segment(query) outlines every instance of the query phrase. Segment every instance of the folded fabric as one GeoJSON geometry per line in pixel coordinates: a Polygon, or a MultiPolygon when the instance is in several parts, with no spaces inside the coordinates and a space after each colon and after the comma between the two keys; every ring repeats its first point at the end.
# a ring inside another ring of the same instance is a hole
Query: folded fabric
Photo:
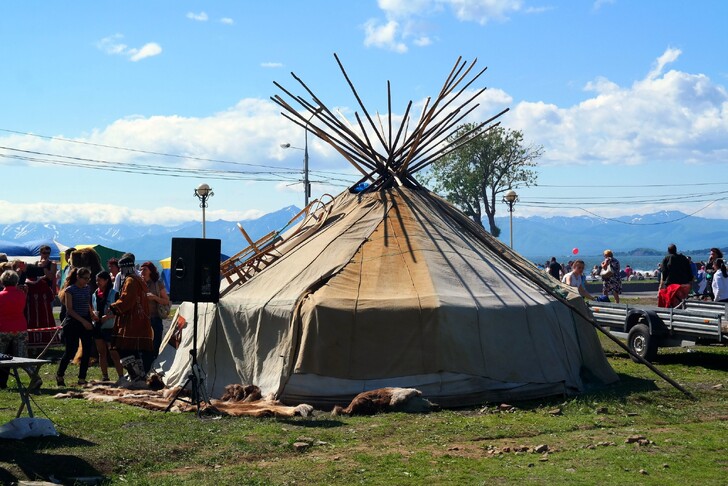
{"type": "Polygon", "coordinates": [[[50,419],[24,417],[14,419],[0,427],[0,439],[23,439],[28,437],[57,436],[59,435],[50,419]]]}
{"type": "Polygon", "coordinates": [[[691,284],[671,284],[664,288],[660,289],[658,293],[658,307],[674,307],[676,306],[689,295],[691,288],[691,284]]]}

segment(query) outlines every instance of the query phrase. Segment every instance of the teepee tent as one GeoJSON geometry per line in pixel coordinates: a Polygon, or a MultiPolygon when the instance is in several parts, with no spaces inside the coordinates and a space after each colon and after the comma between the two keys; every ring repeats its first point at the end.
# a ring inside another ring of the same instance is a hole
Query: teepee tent
{"type": "MultiPolygon", "coordinates": [[[[214,397],[229,383],[257,384],[264,394],[274,393],[283,402],[305,402],[321,406],[344,403],[362,391],[388,386],[416,387],[428,398],[445,406],[463,406],[498,400],[513,400],[580,392],[586,377],[607,383],[618,379],[606,360],[593,327],[574,310],[588,313],[580,297],[538,271],[533,265],[484,232],[455,208],[415,182],[413,172],[445,153],[431,138],[434,132],[445,136],[460,118],[441,114],[441,107],[450,103],[446,98],[469,71],[460,76],[460,60],[435,103],[424,111],[413,131],[401,130],[395,137],[375,130],[387,154],[381,156],[367,138],[340,124],[317,98],[318,107],[301,102],[329,131],[313,123],[313,131],[350,159],[370,184],[363,192],[345,191],[301,223],[315,228],[315,232],[298,228],[281,237],[259,272],[229,283],[219,303],[198,305],[198,362],[207,375],[207,388],[214,397]]],[[[189,371],[192,332],[184,332],[177,353],[164,364],[167,385],[182,385],[189,371]]],[[[185,302],[180,309],[177,322],[193,322],[193,305],[185,302]]],[[[280,99],[276,98],[298,124],[301,116],[280,99]]]]}

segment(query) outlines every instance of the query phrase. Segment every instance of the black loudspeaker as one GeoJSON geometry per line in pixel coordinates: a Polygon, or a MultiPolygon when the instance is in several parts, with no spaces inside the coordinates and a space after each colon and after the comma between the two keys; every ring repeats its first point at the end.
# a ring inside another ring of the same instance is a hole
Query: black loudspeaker
{"type": "Polygon", "coordinates": [[[214,303],[219,302],[221,240],[217,239],[182,238],[172,238],[170,277],[170,299],[176,302],[186,301],[191,302],[210,302],[214,303]]]}

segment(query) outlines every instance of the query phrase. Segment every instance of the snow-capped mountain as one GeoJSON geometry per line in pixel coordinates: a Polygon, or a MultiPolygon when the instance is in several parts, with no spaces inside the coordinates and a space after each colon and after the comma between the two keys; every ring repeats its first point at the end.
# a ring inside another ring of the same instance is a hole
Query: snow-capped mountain
{"type": "MultiPolygon", "coordinates": [[[[700,250],[708,247],[728,247],[728,221],[695,217],[679,212],[664,211],[650,214],[625,216],[608,220],[586,216],[572,217],[513,217],[514,248],[524,256],[567,255],[576,247],[581,255],[599,255],[606,247],[616,252],[625,252],[637,249],[652,249],[663,254],[669,243],[675,243],[680,251],[700,250]]],[[[141,258],[152,260],[169,257],[172,237],[201,237],[201,223],[197,221],[171,226],[128,224],[107,225],[42,223],[21,222],[0,226],[0,242],[15,243],[43,240],[55,240],[65,245],[99,244],[123,251],[131,251],[141,258]]],[[[256,240],[273,231],[282,231],[291,218],[300,210],[294,206],[290,206],[255,219],[241,222],[252,240],[256,240]]],[[[235,254],[247,245],[235,221],[207,221],[206,237],[222,239],[222,253],[228,255],[235,254]]],[[[501,230],[500,239],[507,244],[509,240],[509,221],[507,214],[495,219],[501,230]]]]}
{"type": "MultiPolygon", "coordinates": [[[[177,237],[198,238],[202,236],[201,222],[197,221],[170,226],[131,224],[104,225],[100,224],[76,224],[20,222],[0,226],[0,243],[22,243],[30,241],[56,241],[67,246],[86,244],[99,244],[122,251],[131,251],[139,258],[154,260],[165,258],[170,255],[171,239],[177,237]]],[[[299,210],[296,206],[290,206],[255,219],[241,222],[247,233],[255,240],[273,231],[280,231],[299,210]]],[[[211,238],[218,238],[222,240],[222,252],[227,255],[236,253],[247,245],[237,226],[237,221],[206,221],[206,237],[211,238]]]]}

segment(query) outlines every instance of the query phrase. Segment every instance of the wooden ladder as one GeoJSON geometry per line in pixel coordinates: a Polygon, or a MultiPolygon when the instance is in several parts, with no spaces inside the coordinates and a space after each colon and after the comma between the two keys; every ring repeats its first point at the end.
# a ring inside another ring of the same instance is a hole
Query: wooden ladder
{"type": "MultiPolygon", "coordinates": [[[[239,222],[238,228],[249,245],[228,259],[221,263],[221,277],[227,280],[228,286],[221,290],[220,298],[233,289],[243,284],[284,255],[278,250],[284,241],[281,235],[282,231],[273,231],[254,242],[239,222]]],[[[300,217],[304,217],[293,233],[287,235],[287,241],[298,239],[300,243],[318,230],[326,219],[331,210],[331,205],[325,205],[318,199],[313,201],[306,207],[289,220],[284,229],[289,226],[300,217]],[[320,207],[323,211],[317,211],[320,207]]],[[[327,196],[333,200],[332,196],[325,194],[327,196]]]]}

